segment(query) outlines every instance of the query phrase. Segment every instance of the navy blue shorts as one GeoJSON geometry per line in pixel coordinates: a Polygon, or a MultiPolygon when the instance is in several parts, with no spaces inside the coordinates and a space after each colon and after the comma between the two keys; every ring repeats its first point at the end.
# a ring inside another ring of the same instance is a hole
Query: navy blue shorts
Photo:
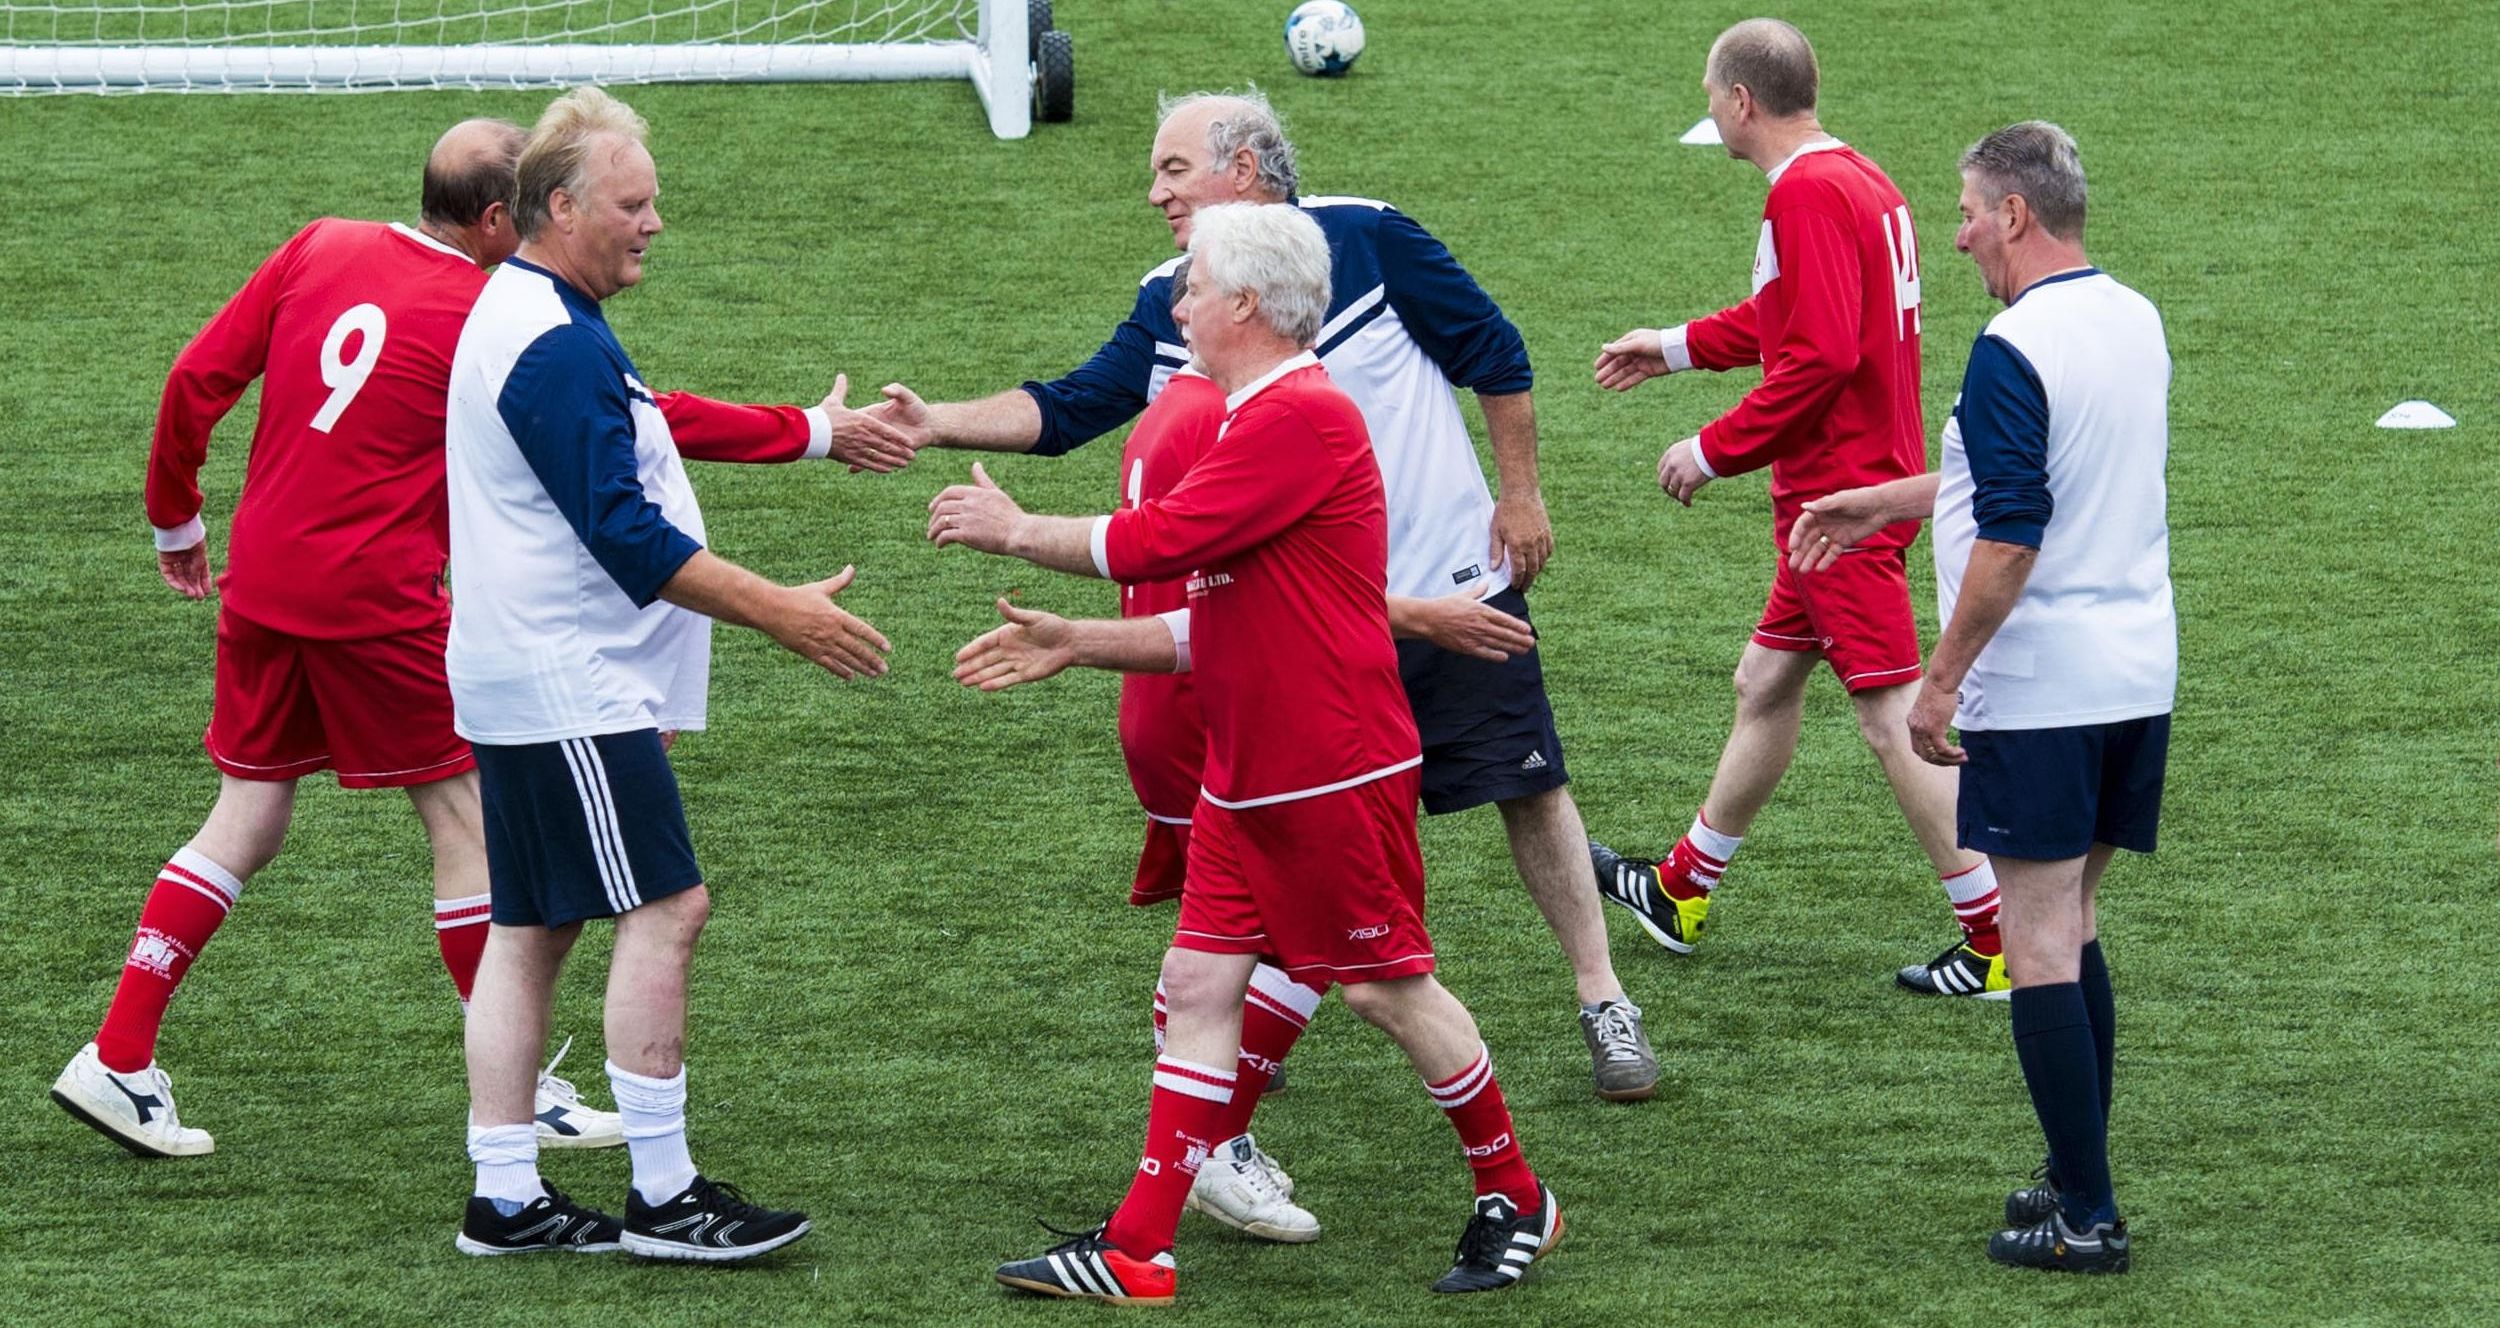
{"type": "Polygon", "coordinates": [[[675,778],[656,730],[641,731],[516,746],[473,745],[480,780],[494,924],[559,927],[590,918],[611,917],[701,884],[675,778]]]}
{"type": "MultiPolygon", "coordinates": [[[[1434,816],[1543,792],[1568,783],[1562,749],[1544,686],[1540,656],[1535,648],[1497,664],[1416,640],[1398,641],[1400,671],[1422,744],[1422,806],[1434,816]]],[[[1524,594],[1508,588],[1485,602],[1532,624],[1524,594]]]]}
{"type": "Polygon", "coordinates": [[[1963,732],[1960,740],[1970,759],[1961,768],[1957,821],[1959,844],[1979,852],[2029,860],[2056,861],[2084,856],[2095,843],[2143,853],[2154,852],[2171,720],[2169,714],[2108,723],[2047,729],[1963,732]]]}

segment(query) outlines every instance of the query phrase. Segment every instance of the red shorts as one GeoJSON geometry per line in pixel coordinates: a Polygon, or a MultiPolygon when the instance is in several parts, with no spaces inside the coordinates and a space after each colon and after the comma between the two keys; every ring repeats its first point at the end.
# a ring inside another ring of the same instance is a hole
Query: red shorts
{"type": "Polygon", "coordinates": [[[1239,810],[1228,810],[1202,799],[1196,813],[1174,947],[1210,953],[1262,955],[1299,982],[1315,985],[1383,980],[1428,973],[1434,969],[1434,952],[1423,921],[1424,879],[1416,826],[1421,771],[1412,768],[1340,792],[1239,810]]]}
{"type": "Polygon", "coordinates": [[[1135,906],[1152,905],[1179,897],[1183,892],[1192,827],[1188,820],[1169,820],[1149,814],[1145,839],[1128,901],[1135,906]]]}
{"type": "Polygon", "coordinates": [[[445,779],[475,767],[468,744],[456,735],[444,661],[448,624],[388,636],[348,640],[317,640],[280,633],[228,612],[218,617],[214,700],[204,744],[218,770],[238,778],[271,781],[294,779],[325,768],[335,769],[341,787],[401,787],[445,779]]]}
{"type": "Polygon", "coordinates": [[[1205,744],[1201,713],[1187,675],[1131,675],[1124,677],[1119,716],[1120,742],[1134,792],[1150,820],[1129,901],[1134,905],[1150,905],[1177,897],[1183,889],[1192,818],[1198,799],[1205,744]]]}
{"type": "Polygon", "coordinates": [[[1784,553],[1779,558],[1773,586],[1752,641],[1768,649],[1795,652],[1820,652],[1851,694],[1915,682],[1922,672],[1922,659],[1906,573],[1906,551],[1899,549],[1866,549],[1845,553],[1829,568],[1809,574],[1793,572],[1784,553]]]}

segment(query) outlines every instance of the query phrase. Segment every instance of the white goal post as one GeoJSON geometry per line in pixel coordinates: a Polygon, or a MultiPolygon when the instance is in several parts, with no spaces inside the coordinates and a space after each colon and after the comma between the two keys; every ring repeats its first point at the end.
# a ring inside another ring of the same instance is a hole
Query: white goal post
{"type": "Polygon", "coordinates": [[[285,0],[0,0],[0,96],[63,93],[369,91],[423,89],[514,89],[666,82],[796,82],[970,79],[999,138],[1025,138],[1034,116],[1033,17],[1048,23],[1048,6],[1029,0],[285,0]]]}

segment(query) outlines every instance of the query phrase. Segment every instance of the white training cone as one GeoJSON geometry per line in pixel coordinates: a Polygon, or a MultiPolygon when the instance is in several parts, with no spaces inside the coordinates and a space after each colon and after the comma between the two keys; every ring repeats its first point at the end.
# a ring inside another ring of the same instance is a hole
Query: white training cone
{"type": "Polygon", "coordinates": [[[2454,427],[2456,422],[2454,418],[2431,403],[2421,400],[2409,400],[2400,403],[2389,410],[2377,420],[2377,427],[2385,429],[2437,429],[2454,427]]]}
{"type": "Polygon", "coordinates": [[[1680,143],[1687,145],[1722,145],[1723,140],[1714,121],[1706,116],[1680,137],[1680,143]]]}

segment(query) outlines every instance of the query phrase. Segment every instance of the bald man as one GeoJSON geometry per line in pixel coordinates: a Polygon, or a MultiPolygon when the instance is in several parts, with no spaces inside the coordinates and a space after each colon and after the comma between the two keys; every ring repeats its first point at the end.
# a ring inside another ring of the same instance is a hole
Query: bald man
{"type": "MultiPolygon", "coordinates": [[[[212,431],[256,377],[264,381],[243,497],[236,505],[218,609],[214,699],[204,743],[222,791],[201,829],[156,874],[103,1026],[57,1078],[51,1096],[68,1112],[142,1157],[194,1156],[213,1151],[211,1134],[180,1124],[167,1076],[154,1054],[169,997],[252,877],[279,854],[301,777],[329,768],[343,788],[405,788],[432,845],[437,945],[465,1010],[488,928],[489,899],[477,778],[468,745],[455,734],[444,660],[450,606],[441,586],[449,545],[444,453],[446,397],[454,346],[491,267],[518,247],[510,210],[523,131],[501,120],[468,120],[443,134],[426,161],[417,224],[318,219],[279,248],[179,354],[162,394],[144,500],[165,584],[192,601],[213,593],[200,476],[212,431]]],[[[818,408],[736,406],[673,393],[660,399],[687,457],[769,462],[833,454],[835,433],[891,437],[890,430],[839,408],[839,390],[818,408]]],[[[617,1115],[587,1108],[551,1064],[537,1082],[537,1131],[549,1147],[602,1147],[624,1141],[617,1115]]]]}
{"type": "MultiPolygon", "coordinates": [[[[1383,477],[1390,520],[1388,603],[1403,687],[1422,739],[1422,807],[1435,816],[1492,804],[1499,808],[1518,871],[1569,964],[1597,1096],[1626,1103],[1654,1096],[1659,1072],[1636,1007],[1614,972],[1580,815],[1572,798],[1525,593],[1552,553],[1552,535],[1539,487],[1531,366],[1518,330],[1445,246],[1414,220],[1376,199],[1301,194],[1294,146],[1262,94],[1201,93],[1165,100],[1150,154],[1149,204],[1186,251],[1198,209],[1236,203],[1294,203],[1318,223],[1330,241],[1333,289],[1314,353],[1365,415],[1383,477]],[[1455,389],[1475,392],[1499,474],[1499,497],[1486,483],[1455,389]]],[[[1090,360],[1063,376],[968,402],[928,404],[896,385],[880,407],[925,445],[1060,455],[1125,424],[1158,398],[1189,358],[1170,308],[1176,257],[1143,276],[1132,312],[1090,360]]],[[[1280,1029],[1264,1056],[1244,1042],[1253,1084],[1291,1043],[1299,1025],[1280,1029]]]]}
{"type": "Polygon", "coordinates": [[[1759,368],[1763,377],[1738,405],[1665,450],[1656,475],[1667,495],[1687,506],[1707,483],[1768,467],[1773,508],[1773,577],[1766,605],[1735,668],[1736,717],[1714,777],[1688,831],[1661,860],[1620,856],[1600,842],[1590,846],[1602,890],[1673,953],[1690,954],[1704,934],[1715,887],[1787,770],[1799,740],[1807,683],[1820,662],[1842,683],[1903,816],[1940,880],[1963,934],[1933,961],[1899,969],[1898,985],[1919,994],[2005,1000],[2011,988],[1997,926],[1997,884],[1987,858],[1956,845],[1953,779],[1912,751],[1906,724],[1923,669],[1904,554],[1919,528],[1908,520],[1869,533],[1810,575],[1789,566],[1787,538],[1805,503],[1836,492],[1922,474],[1927,469],[1919,374],[1921,299],[1916,240],[1907,203],[1879,166],[1825,131],[1818,114],[1819,66],[1807,38],[1788,23],[1752,18],[1721,33],[1708,54],[1701,86],[1728,153],[1764,172],[1769,183],[1748,296],[1742,303],[1676,327],[1635,329],[1603,347],[1594,364],[1599,385],[1618,392],[1681,370],[1759,368]]]}

